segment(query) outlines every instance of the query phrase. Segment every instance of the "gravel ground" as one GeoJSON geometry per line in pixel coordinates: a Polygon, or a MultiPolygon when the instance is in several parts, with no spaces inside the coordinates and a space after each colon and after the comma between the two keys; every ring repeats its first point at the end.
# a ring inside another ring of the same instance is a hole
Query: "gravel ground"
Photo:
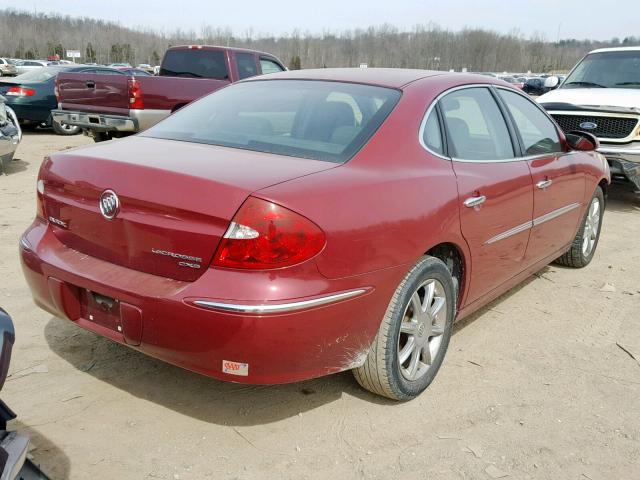
{"type": "Polygon", "coordinates": [[[611,193],[599,248],[591,265],[579,271],[551,265],[458,326],[439,376],[425,394],[410,403],[393,403],[361,391],[349,372],[292,385],[256,387],[219,382],[163,363],[82,330],[35,307],[21,273],[17,252],[18,238],[34,216],[36,175],[44,154],[91,141],[84,137],[59,137],[43,132],[27,132],[8,176],[0,177],[0,304],[14,317],[17,333],[9,377],[1,396],[19,415],[11,427],[33,435],[32,456],[53,479],[187,479],[324,478],[485,479],[493,478],[603,480],[640,478],[640,252],[640,197],[615,187],[611,193]]]}

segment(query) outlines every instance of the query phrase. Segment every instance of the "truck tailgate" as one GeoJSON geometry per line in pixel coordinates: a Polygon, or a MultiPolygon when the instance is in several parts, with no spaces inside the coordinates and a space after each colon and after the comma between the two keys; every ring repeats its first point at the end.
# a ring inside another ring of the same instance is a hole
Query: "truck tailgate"
{"type": "Polygon", "coordinates": [[[63,109],[91,112],[126,115],[129,109],[129,95],[128,86],[129,76],[122,74],[66,73],[60,73],[57,78],[59,101],[63,109]]]}
{"type": "Polygon", "coordinates": [[[140,86],[144,103],[145,109],[164,110],[170,112],[187,104],[203,96],[230,84],[230,80],[224,80],[200,78],[193,78],[162,76],[138,76],[136,79],[140,86]]]}

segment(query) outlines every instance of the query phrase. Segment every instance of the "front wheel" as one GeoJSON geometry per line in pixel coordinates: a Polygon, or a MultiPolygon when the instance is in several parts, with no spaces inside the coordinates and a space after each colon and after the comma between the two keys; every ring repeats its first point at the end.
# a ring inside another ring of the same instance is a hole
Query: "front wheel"
{"type": "Polygon", "coordinates": [[[453,325],[455,300],[453,279],[445,264],[437,258],[424,255],[408,273],[395,291],[364,364],[353,371],[356,379],[361,386],[374,393],[396,400],[411,400],[424,391],[434,379],[443,361],[451,336],[453,325]]]}
{"type": "Polygon", "coordinates": [[[605,204],[603,191],[600,186],[596,188],[576,236],[569,249],[565,254],[558,258],[555,262],[561,265],[577,268],[582,268],[590,263],[594,255],[599,239],[603,217],[605,204]]]}

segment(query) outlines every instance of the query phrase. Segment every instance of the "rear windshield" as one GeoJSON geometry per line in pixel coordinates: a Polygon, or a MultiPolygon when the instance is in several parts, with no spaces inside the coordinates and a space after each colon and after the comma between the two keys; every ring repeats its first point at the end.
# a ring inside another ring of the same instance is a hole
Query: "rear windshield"
{"type": "Polygon", "coordinates": [[[165,55],[161,66],[160,73],[161,76],[170,76],[200,78],[225,79],[229,78],[226,61],[225,54],[221,51],[190,49],[181,49],[177,50],[168,50],[165,55]]]}
{"type": "Polygon", "coordinates": [[[193,103],[141,134],[143,136],[208,144],[342,163],[348,160],[360,149],[379,127],[400,99],[400,92],[392,89],[365,85],[320,81],[280,80],[240,83],[227,87],[193,103]]]}
{"type": "Polygon", "coordinates": [[[64,67],[43,67],[33,70],[29,71],[15,77],[16,83],[25,82],[34,82],[32,83],[44,82],[56,76],[60,73],[65,72],[66,68],[64,67]]]}

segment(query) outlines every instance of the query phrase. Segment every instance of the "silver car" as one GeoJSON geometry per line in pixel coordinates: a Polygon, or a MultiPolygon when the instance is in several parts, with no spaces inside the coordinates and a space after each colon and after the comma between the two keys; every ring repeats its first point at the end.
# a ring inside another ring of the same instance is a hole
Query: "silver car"
{"type": "Polygon", "coordinates": [[[3,76],[13,76],[17,75],[17,70],[14,64],[9,59],[5,58],[0,58],[0,77],[3,76]]]}
{"type": "Polygon", "coordinates": [[[33,60],[23,60],[16,62],[16,70],[19,75],[30,71],[46,67],[49,63],[45,61],[33,60]]]}
{"type": "Polygon", "coordinates": [[[0,95],[0,173],[6,174],[6,167],[13,159],[16,150],[22,138],[22,133],[16,115],[10,108],[5,105],[5,98],[0,95]]]}

